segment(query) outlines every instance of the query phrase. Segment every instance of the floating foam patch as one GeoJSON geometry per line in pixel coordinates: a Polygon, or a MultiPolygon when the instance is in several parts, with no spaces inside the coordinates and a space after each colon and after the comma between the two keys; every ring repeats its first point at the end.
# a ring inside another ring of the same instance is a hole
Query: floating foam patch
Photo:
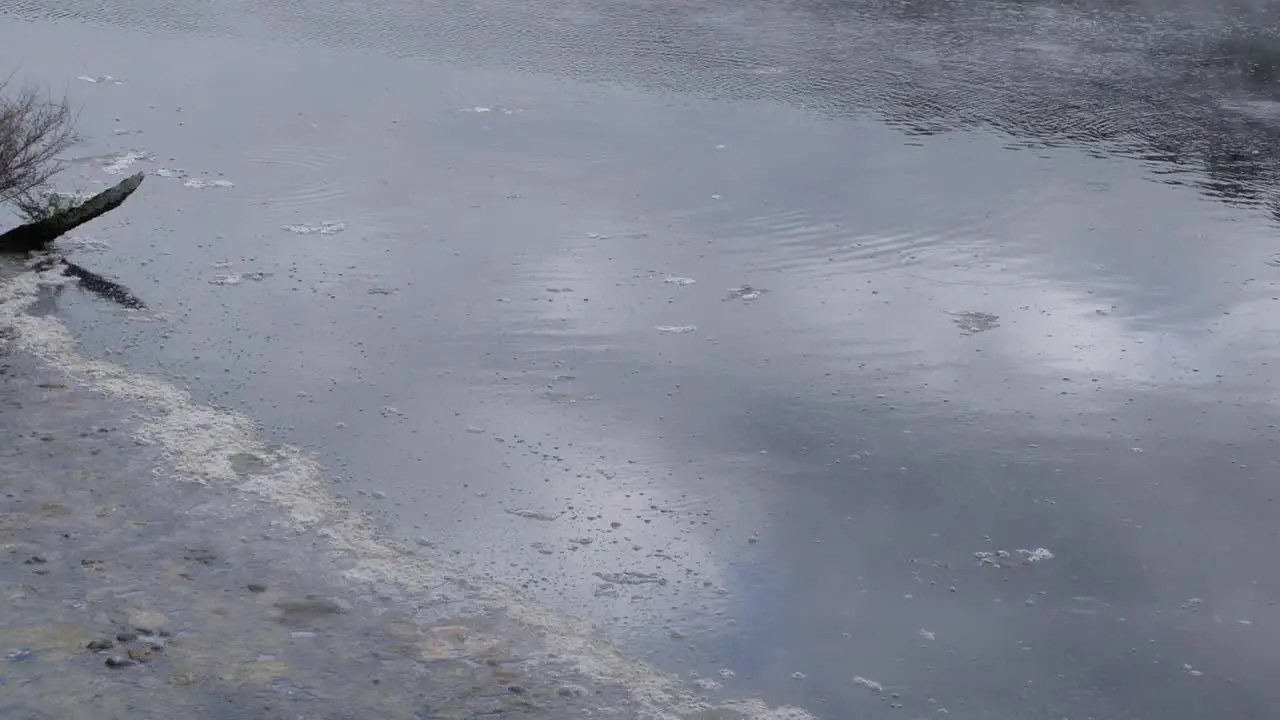
{"type": "Polygon", "coordinates": [[[234,183],[230,181],[218,179],[210,180],[199,178],[190,178],[185,180],[184,187],[199,189],[220,188],[230,188],[234,187],[234,183]]]}
{"type": "Polygon", "coordinates": [[[326,221],[315,224],[297,224],[285,226],[284,229],[295,234],[312,234],[331,235],[339,233],[346,229],[346,223],[338,221],[326,221]]]}
{"type": "Polygon", "coordinates": [[[124,152],[118,153],[108,156],[102,166],[103,171],[109,174],[116,175],[124,174],[135,164],[140,161],[152,161],[154,158],[150,153],[138,150],[132,150],[124,152]]]}

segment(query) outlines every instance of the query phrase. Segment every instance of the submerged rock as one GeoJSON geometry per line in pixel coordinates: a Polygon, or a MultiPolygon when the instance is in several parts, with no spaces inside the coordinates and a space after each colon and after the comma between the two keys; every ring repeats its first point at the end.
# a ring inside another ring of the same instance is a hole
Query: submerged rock
{"type": "Polygon", "coordinates": [[[275,606],[280,612],[279,621],[284,624],[299,624],[329,616],[339,615],[351,608],[350,603],[332,598],[318,597],[308,597],[302,600],[277,602],[275,606]]]}

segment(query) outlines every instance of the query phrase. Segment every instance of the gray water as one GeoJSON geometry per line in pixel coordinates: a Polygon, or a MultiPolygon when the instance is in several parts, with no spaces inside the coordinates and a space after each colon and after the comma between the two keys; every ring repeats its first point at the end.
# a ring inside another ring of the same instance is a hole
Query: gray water
{"type": "Polygon", "coordinates": [[[153,174],[125,207],[62,243],[78,262],[122,281],[164,317],[150,323],[67,288],[53,304],[84,340],[85,351],[173,381],[268,423],[273,440],[303,445],[328,464],[334,491],[379,514],[389,531],[604,629],[626,649],[716,692],[802,706],[819,717],[1268,718],[1277,712],[1274,466],[1278,133],[1276,17],[1262,8],[1089,2],[369,3],[217,0],[203,3],[2,3],[5,56],[28,76],[69,91],[85,134],[64,181],[86,188],[138,169],[153,174]]]}

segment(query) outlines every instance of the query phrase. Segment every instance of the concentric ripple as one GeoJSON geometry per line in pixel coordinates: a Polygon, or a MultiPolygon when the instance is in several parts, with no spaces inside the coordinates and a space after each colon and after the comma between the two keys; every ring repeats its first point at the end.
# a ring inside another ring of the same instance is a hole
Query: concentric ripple
{"type": "Polygon", "coordinates": [[[254,165],[257,178],[253,189],[245,191],[250,202],[266,204],[287,213],[296,211],[302,215],[351,195],[351,186],[344,179],[341,172],[342,158],[311,146],[296,145],[292,146],[275,146],[259,149],[247,158],[254,165]]]}

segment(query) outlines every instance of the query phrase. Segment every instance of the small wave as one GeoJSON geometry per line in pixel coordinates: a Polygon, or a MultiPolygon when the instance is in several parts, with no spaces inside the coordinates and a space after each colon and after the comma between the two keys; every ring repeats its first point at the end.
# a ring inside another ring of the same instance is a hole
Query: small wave
{"type": "Polygon", "coordinates": [[[847,227],[843,221],[818,216],[809,211],[798,209],[746,219],[732,232],[748,241],[731,248],[730,252],[748,252],[754,256],[753,266],[765,270],[791,269],[826,274],[867,273],[907,267],[928,262],[933,255],[946,253],[948,243],[971,228],[972,223],[960,223],[931,233],[917,230],[887,228],[876,233],[847,227]]]}

